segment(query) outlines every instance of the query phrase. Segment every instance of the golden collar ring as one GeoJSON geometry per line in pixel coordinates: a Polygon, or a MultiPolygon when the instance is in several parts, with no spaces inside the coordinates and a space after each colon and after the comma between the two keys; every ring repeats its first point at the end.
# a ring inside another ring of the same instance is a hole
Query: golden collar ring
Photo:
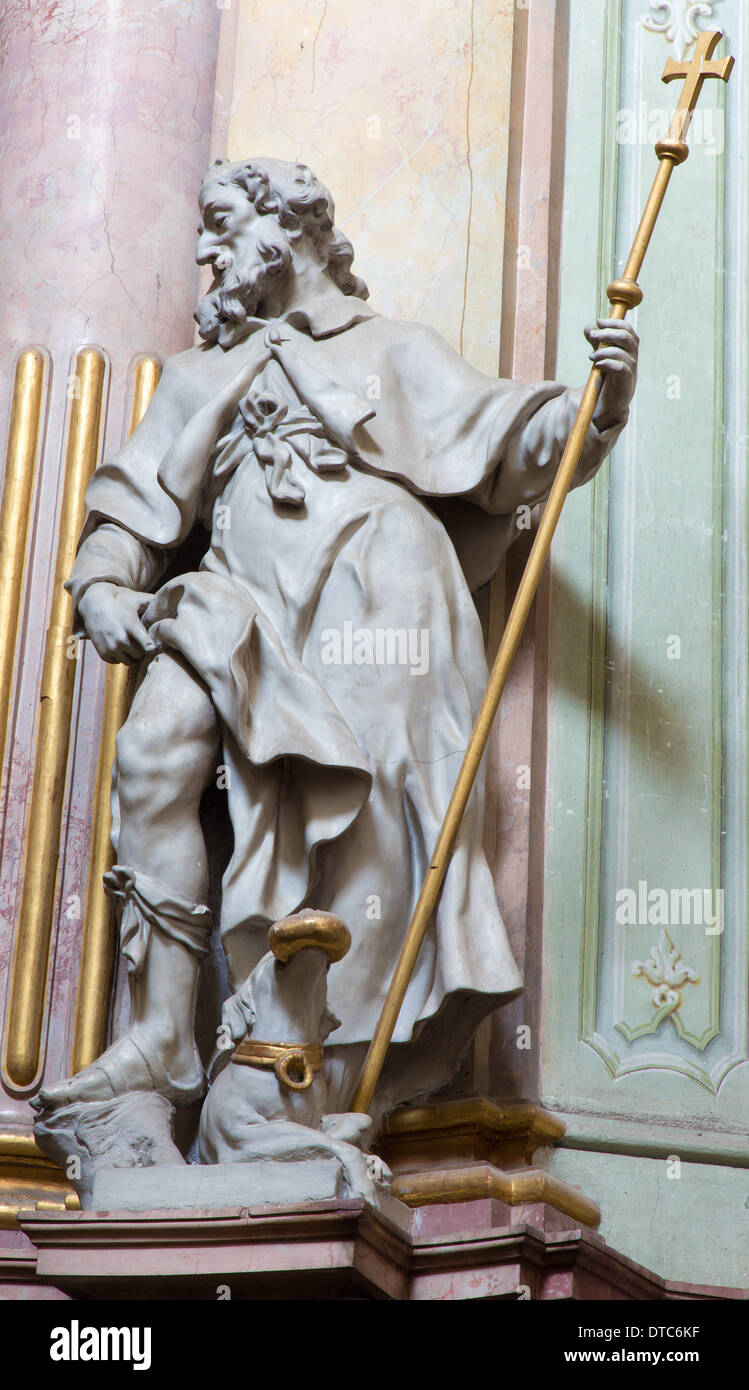
{"type": "Polygon", "coordinates": [[[322,1069],[322,1045],[318,1043],[291,1044],[287,1043],[274,1043],[248,1039],[239,1044],[235,1049],[231,1059],[233,1063],[263,1068],[272,1067],[279,1082],[290,1090],[301,1091],[308,1089],[312,1083],[314,1075],[322,1069]]]}

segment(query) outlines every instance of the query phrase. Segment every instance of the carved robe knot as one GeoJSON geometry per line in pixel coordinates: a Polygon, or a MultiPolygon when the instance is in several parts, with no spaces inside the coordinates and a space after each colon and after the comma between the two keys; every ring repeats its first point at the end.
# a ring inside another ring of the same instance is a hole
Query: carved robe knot
{"type": "Polygon", "coordinates": [[[214,470],[214,478],[224,477],[234,470],[247,454],[249,445],[259,464],[264,468],[267,489],[273,500],[293,506],[301,506],[306,498],[302,472],[308,468],[320,474],[343,471],[349,462],[347,453],[327,440],[322,423],[303,405],[289,405],[278,392],[267,386],[259,386],[250,390],[238,404],[243,428],[234,430],[220,442],[214,470]]]}

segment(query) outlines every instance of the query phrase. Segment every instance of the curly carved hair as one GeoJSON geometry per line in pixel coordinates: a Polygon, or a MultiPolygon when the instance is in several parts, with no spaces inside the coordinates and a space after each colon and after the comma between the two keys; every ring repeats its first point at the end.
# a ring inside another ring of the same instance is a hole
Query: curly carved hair
{"type": "Polygon", "coordinates": [[[365,299],[369,297],[368,286],[350,270],[355,253],[352,244],[335,225],[335,207],[331,194],[309,167],[303,164],[271,159],[261,159],[233,162],[217,159],[205,179],[224,184],[231,183],[244,191],[260,215],[274,214],[291,243],[305,235],[309,237],[334,282],[343,293],[365,299]]]}

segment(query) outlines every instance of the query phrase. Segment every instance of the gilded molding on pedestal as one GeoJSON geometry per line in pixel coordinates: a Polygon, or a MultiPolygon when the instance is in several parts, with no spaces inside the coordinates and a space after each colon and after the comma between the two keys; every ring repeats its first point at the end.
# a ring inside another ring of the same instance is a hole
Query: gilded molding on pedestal
{"type": "Polygon", "coordinates": [[[76,1194],[58,1166],[41,1153],[32,1135],[16,1131],[0,1132],[0,1229],[17,1228],[17,1213],[24,1210],[51,1211],[78,1210],[80,1205],[76,1194]]]}
{"type": "Polygon", "coordinates": [[[394,1176],[392,1191],[394,1197],[411,1207],[491,1199],[504,1202],[511,1206],[544,1203],[583,1225],[595,1228],[601,1221],[600,1207],[575,1189],[542,1170],[534,1169],[507,1173],[487,1163],[477,1163],[464,1166],[431,1171],[399,1174],[394,1176]]]}
{"type": "Polygon", "coordinates": [[[8,726],[19,618],[26,565],[29,524],[34,486],[40,451],[48,372],[46,356],[41,349],[33,347],[21,352],[16,364],[0,515],[0,770],[3,763],[8,726]]]}
{"type": "Polygon", "coordinates": [[[564,1124],[538,1106],[526,1101],[513,1101],[500,1105],[479,1096],[396,1109],[386,1117],[378,1147],[394,1170],[466,1160],[485,1160],[504,1169],[531,1165],[536,1149],[558,1143],[565,1134],[564,1124]]]}
{"type": "Polygon", "coordinates": [[[376,1147],[393,1171],[393,1195],[410,1207],[492,1198],[513,1205],[544,1203],[585,1225],[595,1227],[600,1221],[600,1208],[584,1194],[532,1164],[536,1150],[558,1144],[565,1134],[564,1124],[539,1106],[527,1101],[513,1101],[498,1105],[479,1096],[394,1110],[386,1119],[376,1147]]]}
{"type": "Polygon", "coordinates": [[[76,673],[77,646],[72,636],[72,601],[63,587],[71,569],[84,514],[84,494],[98,457],[106,366],[104,354],[96,347],[85,347],[76,356],[74,381],[76,386],[70,409],[55,572],[39,696],[40,702],[32,791],[26,831],[26,847],[20,912],[15,937],[5,1051],[5,1071],[11,1087],[23,1089],[31,1086],[38,1075],[41,1059],[43,1022],[56,887],[59,842],[76,673]]]}
{"type": "MultiPolygon", "coordinates": [[[[104,714],[99,749],[93,809],[87,895],[84,918],[81,962],[75,1012],[71,1070],[76,1073],[100,1055],[106,1044],[109,1007],[115,956],[115,928],[111,902],[104,892],[103,876],[112,865],[110,794],[116,735],[126,716],[129,702],[129,668],[121,663],[107,667],[104,714]]],[[[142,419],[159,379],[161,368],[158,358],[146,355],[135,359],[132,377],[132,401],[127,434],[131,435],[142,419]]]]}

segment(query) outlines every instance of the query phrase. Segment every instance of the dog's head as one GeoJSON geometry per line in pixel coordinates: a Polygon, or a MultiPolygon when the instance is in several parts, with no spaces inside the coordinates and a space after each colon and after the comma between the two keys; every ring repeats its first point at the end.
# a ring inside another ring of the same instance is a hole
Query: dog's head
{"type": "Polygon", "coordinates": [[[313,947],[324,952],[328,959],[328,964],[337,962],[345,956],[351,946],[351,936],[348,928],[341,919],[329,913],[307,909],[286,917],[272,925],[269,932],[269,947],[278,961],[286,964],[300,951],[313,947]]]}
{"type": "Polygon", "coordinates": [[[341,1023],[327,1004],[327,974],[330,964],[341,959],[349,949],[351,940],[349,930],[341,920],[331,914],[307,910],[297,913],[274,924],[269,931],[270,952],[266,953],[236,994],[225,1002],[222,1018],[236,1043],[253,1031],[264,1041],[303,1042],[323,1042],[341,1023]]]}

